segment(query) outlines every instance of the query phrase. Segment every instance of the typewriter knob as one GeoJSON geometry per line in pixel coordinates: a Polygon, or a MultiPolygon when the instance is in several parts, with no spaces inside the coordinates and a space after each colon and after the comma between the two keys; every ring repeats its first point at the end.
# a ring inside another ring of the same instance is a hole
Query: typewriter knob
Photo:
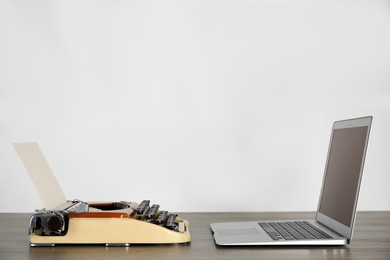
{"type": "Polygon", "coordinates": [[[60,217],[56,215],[52,215],[47,221],[47,226],[50,231],[55,232],[61,229],[63,222],[62,224],[62,219],[60,219],[60,217]]]}
{"type": "Polygon", "coordinates": [[[37,218],[35,224],[36,225],[30,228],[32,228],[31,231],[33,233],[36,235],[37,235],[41,236],[43,232],[42,221],[41,223],[41,218],[37,218]]]}

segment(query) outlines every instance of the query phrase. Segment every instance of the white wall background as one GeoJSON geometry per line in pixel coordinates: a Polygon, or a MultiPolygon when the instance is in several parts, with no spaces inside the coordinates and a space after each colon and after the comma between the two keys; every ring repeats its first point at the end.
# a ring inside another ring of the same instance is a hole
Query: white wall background
{"type": "Polygon", "coordinates": [[[150,1],[43,1],[1,0],[0,8],[0,212],[28,212],[43,206],[33,185],[12,147],[11,142],[38,141],[68,199],[97,200],[128,200],[137,202],[147,198],[171,211],[293,211],[316,210],[332,121],[373,114],[374,119],[359,203],[359,210],[390,210],[390,156],[390,0],[264,0],[150,1]]]}

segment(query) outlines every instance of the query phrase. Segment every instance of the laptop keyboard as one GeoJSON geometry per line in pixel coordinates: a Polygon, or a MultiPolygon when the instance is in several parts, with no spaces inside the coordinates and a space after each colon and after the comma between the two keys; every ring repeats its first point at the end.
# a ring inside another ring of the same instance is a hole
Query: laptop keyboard
{"type": "Polygon", "coordinates": [[[315,239],[328,239],[333,238],[327,234],[306,221],[298,221],[292,222],[259,222],[259,225],[270,235],[273,240],[294,240],[315,239]]]}

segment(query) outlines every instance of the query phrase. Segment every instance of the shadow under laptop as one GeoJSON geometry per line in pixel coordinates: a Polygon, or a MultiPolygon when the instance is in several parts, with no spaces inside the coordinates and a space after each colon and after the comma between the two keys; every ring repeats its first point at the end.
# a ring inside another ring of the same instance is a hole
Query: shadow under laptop
{"type": "Polygon", "coordinates": [[[322,246],[228,246],[230,247],[215,245],[217,252],[234,252],[234,254],[238,254],[250,251],[257,251],[256,254],[260,251],[262,255],[271,258],[278,256],[283,260],[283,256],[287,256],[291,259],[295,259],[295,257],[302,259],[307,259],[303,256],[306,255],[308,259],[351,259],[351,251],[349,247],[344,245],[334,246],[336,245],[322,246]]]}

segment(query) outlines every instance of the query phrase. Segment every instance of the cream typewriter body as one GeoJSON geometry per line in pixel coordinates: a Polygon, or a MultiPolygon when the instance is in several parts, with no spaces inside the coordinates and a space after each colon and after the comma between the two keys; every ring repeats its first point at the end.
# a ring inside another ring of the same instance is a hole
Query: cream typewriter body
{"type": "Polygon", "coordinates": [[[160,210],[160,206],[156,204],[150,205],[150,200],[144,200],[140,203],[122,201],[118,202],[84,202],[79,200],[67,201],[37,144],[33,143],[19,143],[14,145],[17,152],[39,192],[46,208],[37,211],[31,216],[29,224],[30,246],[54,246],[60,244],[103,244],[107,246],[127,246],[131,244],[159,244],[186,243],[190,242],[189,223],[177,215],[164,210],[160,210]]]}
{"type": "Polygon", "coordinates": [[[31,246],[53,246],[57,244],[104,244],[107,246],[116,246],[120,245],[127,246],[130,244],[146,244],[185,243],[190,242],[190,237],[188,221],[181,219],[175,214],[160,210],[158,204],[149,205],[149,200],[144,200],[139,204],[132,202],[127,202],[89,203],[78,201],[71,201],[53,210],[43,210],[36,213],[31,216],[29,226],[30,240],[31,246]]]}

